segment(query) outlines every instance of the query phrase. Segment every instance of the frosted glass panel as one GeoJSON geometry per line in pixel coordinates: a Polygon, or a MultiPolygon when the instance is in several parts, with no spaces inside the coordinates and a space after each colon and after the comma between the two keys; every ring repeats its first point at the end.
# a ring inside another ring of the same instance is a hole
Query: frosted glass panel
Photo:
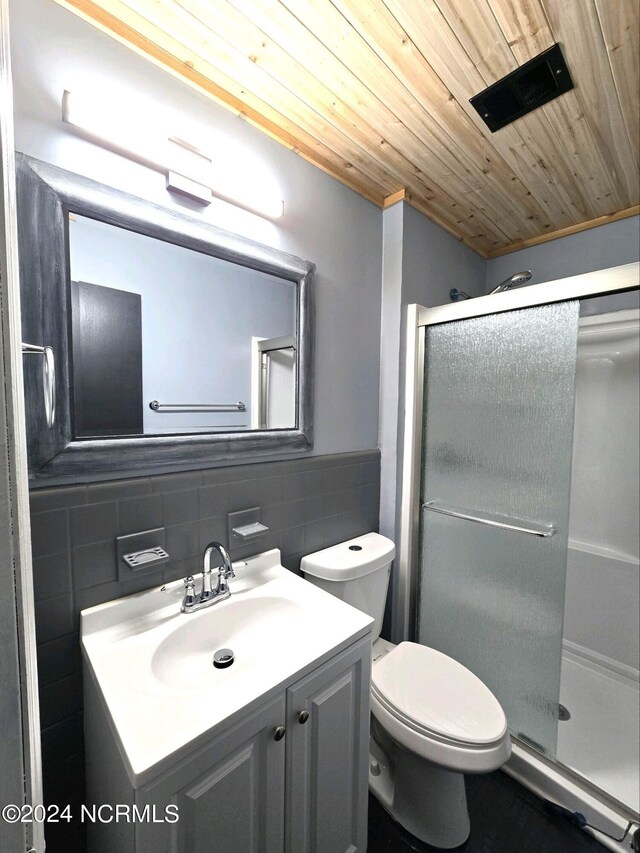
{"type": "Polygon", "coordinates": [[[579,302],[574,301],[437,325],[426,328],[422,500],[437,508],[533,530],[534,534],[506,529],[423,509],[421,513],[421,543],[418,618],[418,641],[443,651],[475,672],[497,696],[507,715],[510,729],[555,755],[562,638],[579,302]]]}

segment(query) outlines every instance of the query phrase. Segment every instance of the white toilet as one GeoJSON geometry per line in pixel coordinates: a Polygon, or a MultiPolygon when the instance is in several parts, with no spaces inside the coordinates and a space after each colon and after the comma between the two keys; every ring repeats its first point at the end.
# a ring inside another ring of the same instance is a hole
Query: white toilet
{"type": "Polygon", "coordinates": [[[304,557],[300,565],[306,579],[373,617],[373,656],[371,698],[372,720],[369,781],[370,789],[392,816],[411,833],[426,843],[445,849],[457,847],[467,839],[470,829],[463,773],[489,773],[504,764],[510,756],[511,744],[505,715],[500,704],[483,682],[455,660],[433,649],[411,642],[403,642],[396,646],[380,638],[380,633],[391,566],[395,553],[394,544],[381,534],[370,533],[304,557]]]}

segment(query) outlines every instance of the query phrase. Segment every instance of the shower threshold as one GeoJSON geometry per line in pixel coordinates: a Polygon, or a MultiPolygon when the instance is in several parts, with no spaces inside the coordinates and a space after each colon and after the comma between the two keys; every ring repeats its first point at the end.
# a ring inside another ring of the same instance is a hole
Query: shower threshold
{"type": "MultiPolygon", "coordinates": [[[[638,815],[621,803],[614,800],[569,768],[548,758],[514,737],[512,754],[508,763],[503,767],[503,771],[540,797],[560,805],[572,811],[578,811],[585,815],[589,823],[602,829],[604,833],[621,839],[631,822],[638,826],[638,815]]],[[[630,845],[629,834],[624,841],[618,842],[591,828],[585,828],[584,831],[596,838],[603,846],[617,853],[629,853],[630,845]]]]}

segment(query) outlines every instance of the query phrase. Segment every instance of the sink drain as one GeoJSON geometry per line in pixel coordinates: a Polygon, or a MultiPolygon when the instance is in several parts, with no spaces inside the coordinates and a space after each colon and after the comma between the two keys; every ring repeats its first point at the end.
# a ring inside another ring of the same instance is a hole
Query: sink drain
{"type": "Polygon", "coordinates": [[[213,657],[213,666],[216,668],[226,668],[232,665],[235,659],[234,652],[230,649],[224,648],[216,651],[213,657]]]}

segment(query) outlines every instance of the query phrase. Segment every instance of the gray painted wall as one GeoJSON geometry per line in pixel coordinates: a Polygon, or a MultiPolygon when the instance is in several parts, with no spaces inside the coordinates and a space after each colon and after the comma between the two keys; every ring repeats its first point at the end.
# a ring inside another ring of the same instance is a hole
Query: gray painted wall
{"type": "Polygon", "coordinates": [[[640,257],[640,217],[636,216],[604,225],[493,259],[486,262],[486,293],[513,273],[530,268],[533,273],[531,285],[638,261],[640,257]]]}
{"type": "Polygon", "coordinates": [[[405,340],[405,307],[414,302],[429,307],[449,302],[449,290],[457,286],[472,295],[480,295],[484,292],[485,274],[485,260],[406,203],[399,203],[383,212],[383,271],[380,415],[381,481],[381,531],[396,541],[398,472],[397,463],[400,447],[404,397],[402,384],[405,340]]]}
{"type": "Polygon", "coordinates": [[[426,307],[449,303],[449,289],[456,287],[466,290],[471,296],[484,293],[485,266],[486,262],[481,256],[407,204],[403,204],[404,212],[403,257],[403,302],[407,304],[417,302],[426,307]]]}
{"type": "Polygon", "coordinates": [[[251,427],[251,344],[253,336],[268,338],[296,335],[296,286],[290,282],[188,249],[77,215],[69,224],[71,278],[141,295],[142,322],[144,431],[151,434],[185,428],[251,427]],[[147,405],[153,399],[166,403],[245,403],[247,411],[231,413],[156,413],[147,405]]]}
{"type": "Polygon", "coordinates": [[[193,212],[204,220],[310,260],[316,264],[316,366],[314,455],[374,448],[378,441],[378,406],[380,334],[382,219],[379,209],[231,113],[113,40],[50,0],[10,0],[14,69],[17,150],[163,205],[193,212]],[[236,169],[239,181],[252,173],[259,185],[271,184],[285,201],[285,217],[274,224],[218,200],[205,210],[171,196],[165,189],[164,176],[83,140],[60,121],[62,90],[93,89],[95,98],[101,86],[112,93],[123,92],[123,104],[148,104],[143,112],[148,122],[166,123],[171,131],[190,141],[205,141],[228,172],[236,169]]]}

